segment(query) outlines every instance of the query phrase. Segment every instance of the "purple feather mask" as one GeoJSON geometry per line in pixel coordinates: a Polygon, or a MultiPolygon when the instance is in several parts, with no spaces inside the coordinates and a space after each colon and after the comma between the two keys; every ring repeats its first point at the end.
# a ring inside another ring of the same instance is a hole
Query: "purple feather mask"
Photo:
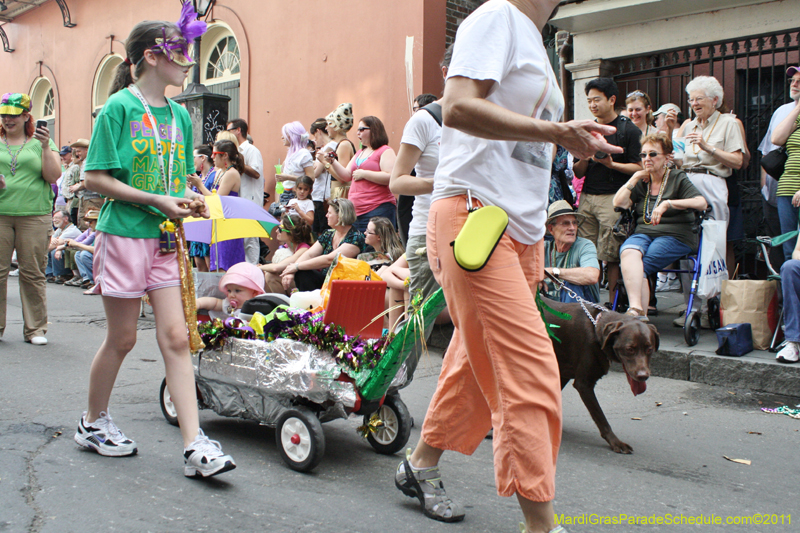
{"type": "Polygon", "coordinates": [[[203,21],[197,20],[197,14],[191,2],[186,1],[183,5],[180,17],[176,24],[179,34],[168,38],[166,28],[162,28],[162,38],[155,39],[156,44],[150,49],[156,53],[162,53],[172,62],[182,67],[188,67],[193,65],[194,61],[188,57],[188,44],[193,41],[205,33],[207,29],[207,24],[203,21]]]}

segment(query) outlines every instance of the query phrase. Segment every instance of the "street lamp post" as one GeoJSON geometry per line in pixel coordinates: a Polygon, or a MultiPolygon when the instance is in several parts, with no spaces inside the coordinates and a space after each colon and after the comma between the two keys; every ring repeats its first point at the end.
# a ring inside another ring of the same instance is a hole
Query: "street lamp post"
{"type": "MultiPolygon", "coordinates": [[[[192,121],[193,139],[196,144],[204,144],[213,143],[217,132],[226,129],[228,118],[228,104],[231,98],[229,96],[212,93],[200,82],[201,38],[197,38],[194,43],[194,52],[193,57],[195,64],[193,68],[192,80],[183,92],[173,99],[177,102],[183,104],[189,112],[192,121]]],[[[213,6],[216,0],[192,0],[199,19],[205,17],[213,6]]]]}

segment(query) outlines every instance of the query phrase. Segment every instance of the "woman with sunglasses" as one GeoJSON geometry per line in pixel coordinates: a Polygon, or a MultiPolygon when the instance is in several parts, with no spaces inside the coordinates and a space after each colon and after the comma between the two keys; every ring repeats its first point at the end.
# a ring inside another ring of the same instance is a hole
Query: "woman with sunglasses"
{"type": "Polygon", "coordinates": [[[707,201],[682,170],[669,170],[667,163],[672,157],[673,143],[663,131],[642,137],[642,151],[640,155],[644,169],[634,174],[625,186],[621,187],[613,199],[614,207],[633,208],[637,223],[635,232],[625,241],[620,249],[621,270],[630,305],[628,314],[647,320],[646,310],[650,295],[650,287],[647,278],[681,257],[697,251],[698,243],[697,235],[692,231],[694,216],[689,210],[706,210],[707,201]]]}
{"type": "Polygon", "coordinates": [[[655,128],[653,125],[654,120],[650,98],[647,94],[639,90],[635,90],[627,95],[626,104],[627,115],[636,126],[642,131],[642,135],[647,135],[652,132],[655,132],[655,128]]]}
{"type": "Polygon", "coordinates": [[[356,258],[358,254],[363,252],[365,247],[365,236],[353,225],[356,219],[355,210],[352,202],[347,199],[332,199],[327,214],[328,225],[332,228],[320,235],[318,241],[305,251],[301,257],[286,267],[281,276],[283,287],[287,291],[296,286],[300,291],[310,291],[321,288],[329,268],[334,258],[339,255],[351,258],[356,258]]]}
{"type": "Polygon", "coordinates": [[[360,232],[365,232],[370,219],[374,217],[386,217],[396,226],[396,200],[389,187],[390,178],[396,158],[394,150],[388,146],[388,136],[381,120],[373,115],[360,119],[357,132],[362,148],[345,168],[338,160],[328,158],[340,181],[351,182],[348,198],[354,205],[357,218],[355,224],[360,232]]]}
{"type": "Polygon", "coordinates": [[[298,214],[287,214],[282,215],[281,222],[277,229],[276,239],[282,244],[272,257],[273,262],[259,267],[265,274],[265,288],[267,292],[289,294],[283,286],[281,277],[286,267],[295,262],[312,246],[313,240],[310,226],[302,220],[298,214]]]}

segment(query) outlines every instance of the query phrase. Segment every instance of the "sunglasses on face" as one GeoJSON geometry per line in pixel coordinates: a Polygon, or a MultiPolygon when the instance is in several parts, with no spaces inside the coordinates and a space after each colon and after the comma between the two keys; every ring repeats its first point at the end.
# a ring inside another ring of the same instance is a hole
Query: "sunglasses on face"
{"type": "Polygon", "coordinates": [[[367,127],[360,127],[356,129],[358,132],[362,132],[371,128],[367,127]]]}
{"type": "Polygon", "coordinates": [[[213,153],[212,151],[212,156],[221,155],[225,155],[225,152],[214,151],[213,153]]]}
{"type": "Polygon", "coordinates": [[[643,152],[639,154],[640,159],[644,159],[649,156],[652,159],[656,158],[657,156],[662,155],[661,153],[653,151],[649,151],[651,152],[643,152]]]}
{"type": "Polygon", "coordinates": [[[279,226],[279,231],[289,234],[291,233],[291,230],[283,226],[279,226]]]}

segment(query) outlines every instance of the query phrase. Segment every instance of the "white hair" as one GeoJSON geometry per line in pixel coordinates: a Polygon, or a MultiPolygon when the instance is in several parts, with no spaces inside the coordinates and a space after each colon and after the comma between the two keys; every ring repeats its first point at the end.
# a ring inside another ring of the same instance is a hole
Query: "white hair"
{"type": "Polygon", "coordinates": [[[716,78],[709,76],[697,76],[688,83],[686,87],[686,93],[689,94],[695,91],[699,91],[708,97],[713,98],[717,98],[716,108],[718,109],[722,104],[724,96],[724,89],[716,78]]]}

